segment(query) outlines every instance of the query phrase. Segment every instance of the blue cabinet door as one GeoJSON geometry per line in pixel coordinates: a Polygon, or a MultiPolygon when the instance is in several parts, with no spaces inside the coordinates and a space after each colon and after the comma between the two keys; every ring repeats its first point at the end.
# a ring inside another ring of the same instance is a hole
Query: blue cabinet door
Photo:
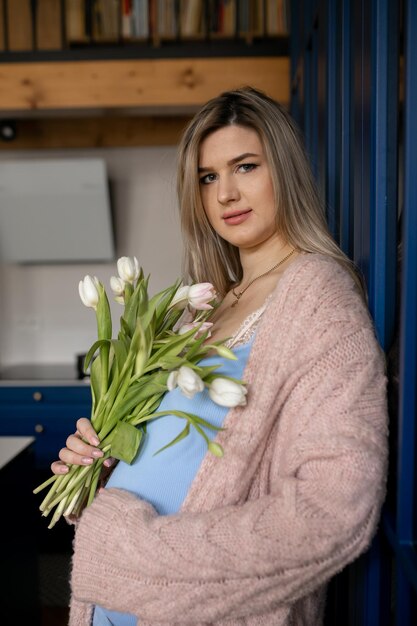
{"type": "Polygon", "coordinates": [[[35,448],[35,459],[37,469],[48,468],[52,461],[56,459],[60,448],[64,446],[67,436],[75,431],[76,422],[79,417],[90,417],[91,403],[90,387],[86,386],[23,387],[17,386],[0,388],[0,435],[30,435],[36,437],[35,448]]]}

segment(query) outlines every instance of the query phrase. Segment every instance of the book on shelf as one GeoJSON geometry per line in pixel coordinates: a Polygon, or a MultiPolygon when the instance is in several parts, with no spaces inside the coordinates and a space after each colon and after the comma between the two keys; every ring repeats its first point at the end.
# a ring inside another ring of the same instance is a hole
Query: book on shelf
{"type": "Polygon", "coordinates": [[[254,37],[263,37],[265,33],[265,21],[264,0],[255,0],[252,4],[252,33],[254,37]]]}
{"type": "Polygon", "coordinates": [[[64,47],[104,43],[118,44],[122,42],[151,41],[156,45],[165,40],[180,40],[234,38],[244,39],[249,44],[254,38],[287,36],[289,31],[289,0],[36,0],[0,0],[0,50],[21,51],[44,50],[58,50],[64,47]]]}
{"type": "Polygon", "coordinates": [[[289,32],[289,9],[287,0],[266,0],[266,36],[286,36],[289,32]]]}
{"type": "Polygon", "coordinates": [[[205,32],[205,16],[203,4],[203,0],[180,0],[180,11],[179,15],[180,23],[180,35],[182,39],[195,38],[199,38],[203,36],[205,32]]]}
{"type": "Polygon", "coordinates": [[[134,0],[133,7],[132,23],[133,37],[137,39],[145,39],[149,37],[149,2],[146,0],[134,0]]]}
{"type": "Polygon", "coordinates": [[[37,0],[36,31],[36,39],[37,49],[42,50],[57,50],[62,49],[63,45],[62,28],[62,5],[61,0],[37,0]]]}
{"type": "Polygon", "coordinates": [[[33,39],[32,20],[30,0],[3,0],[6,4],[7,22],[4,26],[7,30],[8,49],[11,51],[29,51],[33,49],[34,43],[33,39]]]}
{"type": "Polygon", "coordinates": [[[0,0],[0,52],[5,50],[6,48],[6,33],[4,21],[4,15],[3,2],[6,0],[0,0]]]}
{"type": "Polygon", "coordinates": [[[155,26],[154,31],[160,39],[171,40],[177,38],[179,31],[179,23],[178,19],[179,9],[179,0],[155,0],[157,7],[157,22],[155,26]]]}
{"type": "Polygon", "coordinates": [[[92,13],[91,18],[91,32],[93,40],[99,42],[113,42],[118,40],[120,31],[119,22],[120,13],[119,0],[95,0],[92,5],[91,9],[92,13]]]}
{"type": "Polygon", "coordinates": [[[130,39],[133,34],[132,20],[133,8],[133,0],[121,0],[120,10],[121,16],[121,35],[123,39],[130,39]]]}
{"type": "Polygon", "coordinates": [[[207,18],[208,26],[208,33],[211,38],[224,37],[234,37],[236,33],[237,5],[237,0],[211,0],[208,5],[208,14],[207,18]]]}
{"type": "Polygon", "coordinates": [[[150,33],[149,27],[150,21],[150,2],[147,0],[118,0],[122,2],[120,6],[121,24],[121,35],[124,40],[144,40],[148,38],[150,33]]]}
{"type": "Polygon", "coordinates": [[[254,37],[260,37],[264,36],[265,30],[264,25],[265,19],[264,0],[239,0],[238,15],[238,32],[240,36],[246,39],[249,44],[252,41],[254,37]]]}
{"type": "Polygon", "coordinates": [[[66,0],[65,7],[65,25],[66,39],[68,43],[79,42],[88,42],[88,27],[86,23],[86,13],[88,8],[86,0],[66,0]]]}

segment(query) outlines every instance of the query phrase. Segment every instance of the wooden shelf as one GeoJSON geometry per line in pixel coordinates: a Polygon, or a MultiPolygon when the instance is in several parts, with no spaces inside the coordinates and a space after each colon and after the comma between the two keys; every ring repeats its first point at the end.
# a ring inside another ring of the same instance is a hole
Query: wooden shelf
{"type": "Polygon", "coordinates": [[[6,151],[15,150],[71,149],[171,145],[176,145],[190,116],[145,116],[96,115],[87,117],[24,118],[16,120],[16,137],[13,141],[5,142],[0,142],[0,150],[6,151]]]}
{"type": "MultiPolygon", "coordinates": [[[[236,3],[242,14],[227,37],[210,37],[210,31],[217,8],[206,8],[205,17],[210,28],[202,30],[201,37],[182,37],[177,28],[175,38],[166,40],[152,30],[140,40],[122,37],[119,20],[115,31],[119,36],[110,40],[95,41],[95,31],[88,28],[93,22],[85,17],[84,2],[72,4],[69,13],[60,0],[38,0],[36,12],[30,0],[0,0],[0,116],[0,120],[15,120],[17,127],[17,137],[9,142],[0,140],[0,149],[62,147],[151,145],[176,143],[184,124],[203,103],[222,92],[239,86],[250,85],[261,89],[285,105],[289,104],[289,37],[283,34],[271,36],[262,29],[258,33],[253,14],[236,3]],[[79,27],[92,35],[76,43],[68,34],[66,19],[74,26],[74,14],[79,27]],[[243,23],[248,30],[247,37],[240,33],[243,23]]],[[[177,3],[178,20],[185,6],[177,3]]],[[[159,24],[154,15],[152,25],[159,24]]]]}
{"type": "Polygon", "coordinates": [[[62,147],[156,145],[176,143],[186,121],[202,104],[222,91],[245,85],[251,85],[264,91],[285,105],[289,104],[289,58],[276,57],[247,57],[86,61],[13,63],[0,63],[0,119],[16,119],[18,126],[17,139],[9,143],[0,142],[0,149],[62,147]]]}
{"type": "Polygon", "coordinates": [[[289,102],[289,59],[281,57],[206,59],[178,59],[60,62],[0,64],[0,115],[55,111],[73,109],[87,111],[93,109],[139,109],[175,110],[195,108],[220,92],[241,85],[250,84],[266,91],[273,97],[284,103],[289,102]]]}

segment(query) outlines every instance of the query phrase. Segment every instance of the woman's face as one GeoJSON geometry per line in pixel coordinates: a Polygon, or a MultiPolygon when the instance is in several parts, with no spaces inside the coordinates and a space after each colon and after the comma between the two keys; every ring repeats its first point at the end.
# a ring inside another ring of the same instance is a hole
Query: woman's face
{"type": "Polygon", "coordinates": [[[206,137],[201,144],[198,165],[200,192],[205,212],[210,223],[219,236],[240,248],[249,248],[261,245],[266,241],[276,236],[276,212],[274,192],[269,168],[262,144],[257,133],[253,130],[243,126],[231,125],[215,131],[206,137]]]}

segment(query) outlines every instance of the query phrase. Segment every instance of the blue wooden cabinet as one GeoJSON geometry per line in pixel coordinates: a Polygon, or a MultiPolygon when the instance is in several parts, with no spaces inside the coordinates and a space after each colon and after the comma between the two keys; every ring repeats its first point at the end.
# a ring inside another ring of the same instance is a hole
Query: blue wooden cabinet
{"type": "Polygon", "coordinates": [[[75,431],[76,420],[80,417],[89,417],[91,410],[91,394],[88,382],[71,385],[47,385],[43,384],[19,385],[18,384],[0,386],[0,435],[18,436],[16,435],[34,436],[36,440],[34,448],[36,469],[44,470],[49,467],[52,461],[56,459],[60,448],[64,446],[67,436],[75,431]]]}

